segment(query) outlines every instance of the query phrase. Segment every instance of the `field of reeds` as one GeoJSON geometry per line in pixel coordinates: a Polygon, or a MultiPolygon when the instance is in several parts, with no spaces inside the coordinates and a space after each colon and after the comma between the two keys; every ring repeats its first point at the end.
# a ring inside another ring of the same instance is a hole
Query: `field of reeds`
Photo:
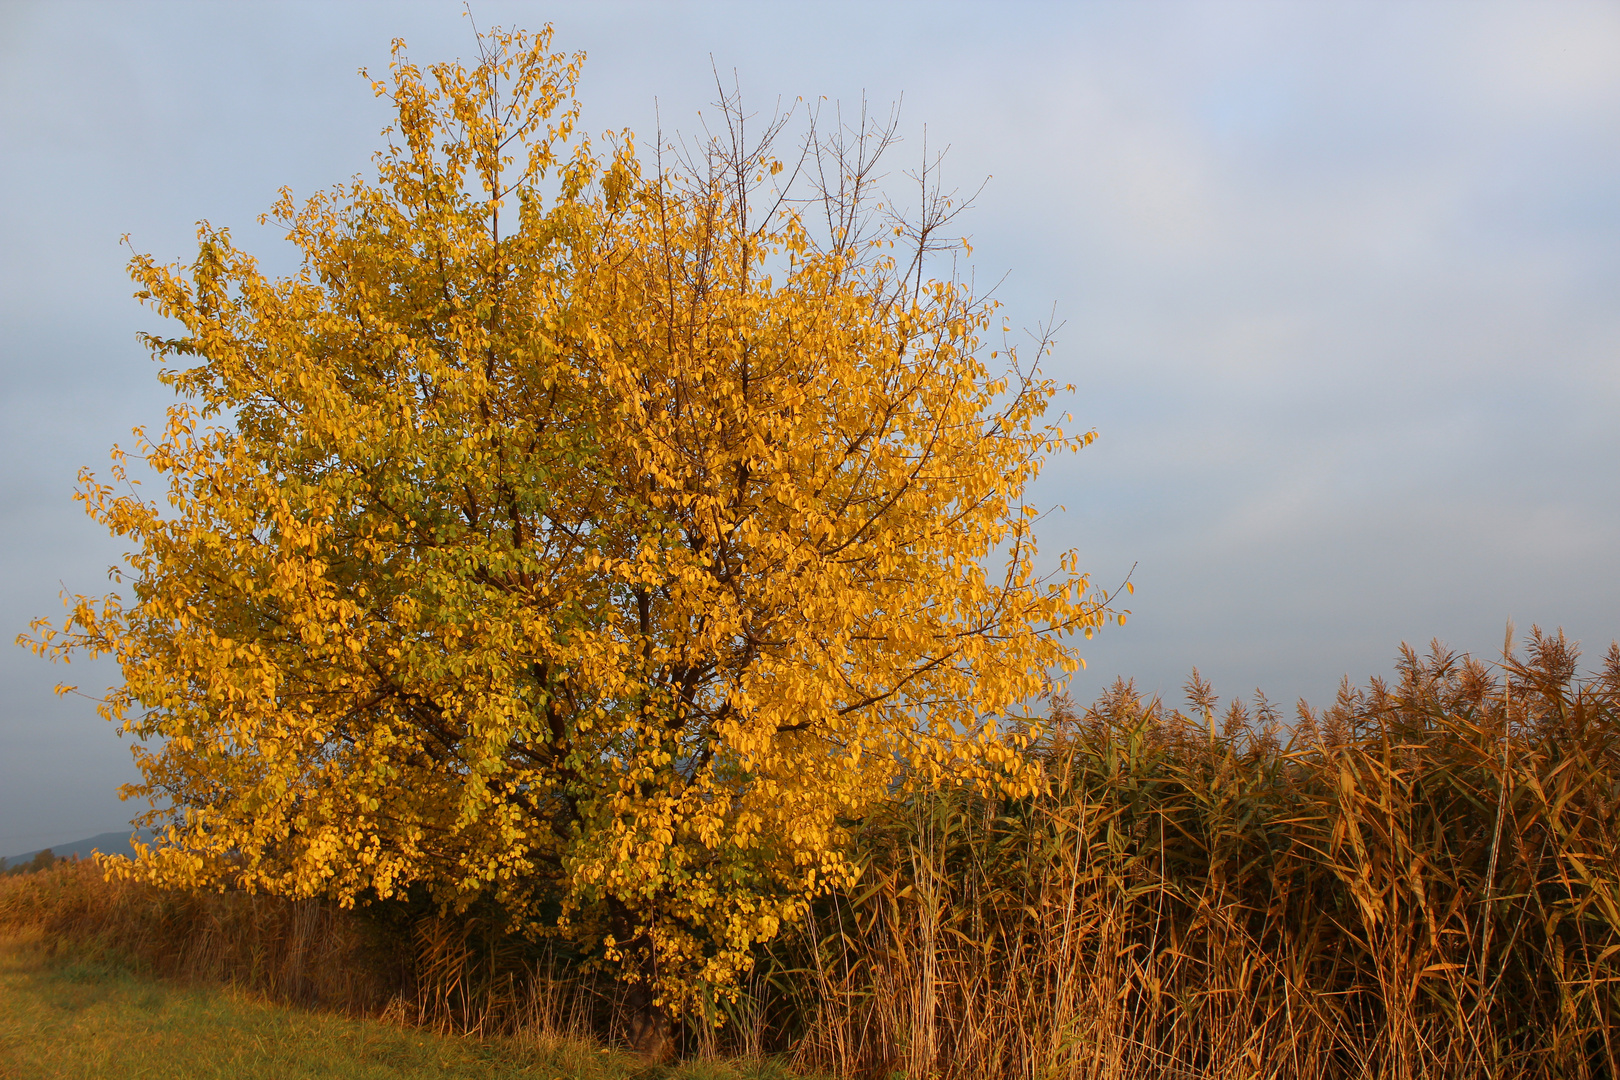
{"type": "MultiPolygon", "coordinates": [[[[1048,782],[1039,795],[1015,800],[950,786],[909,791],[856,823],[861,882],[819,903],[812,921],[761,955],[742,996],[718,1005],[724,1024],[688,1023],[683,1035],[689,1056],[761,1058],[836,1076],[979,1078],[1272,1077],[1285,1078],[1620,1077],[1620,647],[1588,674],[1568,641],[1534,632],[1523,653],[1488,665],[1434,646],[1425,657],[1403,649],[1395,680],[1342,689],[1333,706],[1284,719],[1262,698],[1222,706],[1195,676],[1183,711],[1120,684],[1084,711],[1056,699],[1050,729],[1037,745],[1048,782]]],[[[161,973],[235,982],[284,999],[456,1029],[584,1040],[616,1038],[615,990],[474,920],[452,923],[425,912],[357,913],[241,895],[175,896],[102,880],[83,864],[0,880],[0,924],[124,950],[161,973]]]]}

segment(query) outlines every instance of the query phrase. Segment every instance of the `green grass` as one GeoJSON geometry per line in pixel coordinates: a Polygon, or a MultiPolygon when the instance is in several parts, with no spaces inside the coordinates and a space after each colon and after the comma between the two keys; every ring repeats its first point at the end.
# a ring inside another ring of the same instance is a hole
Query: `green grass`
{"type": "Polygon", "coordinates": [[[324,1078],[335,1080],[493,1080],[518,1077],[551,1080],[636,1080],[764,1077],[783,1074],[723,1065],[687,1065],[675,1070],[647,1068],[632,1056],[575,1045],[536,1048],[509,1041],[440,1036],[427,1030],[274,1005],[226,987],[182,984],[143,976],[121,964],[103,959],[54,957],[35,940],[0,940],[0,1078],[39,1080],[116,1077],[126,1080],[229,1078],[233,1080],[324,1078]]]}
{"type": "Polygon", "coordinates": [[[546,1055],[479,1041],[446,1037],[378,1022],[303,1011],[264,1003],[225,988],[184,986],[143,978],[115,964],[82,959],[53,962],[39,946],[12,942],[0,946],[0,1069],[5,1077],[231,1078],[277,1080],[295,1077],[383,1080],[445,1077],[472,1078],[608,1076],[620,1069],[582,1069],[579,1062],[546,1061],[546,1055]]]}

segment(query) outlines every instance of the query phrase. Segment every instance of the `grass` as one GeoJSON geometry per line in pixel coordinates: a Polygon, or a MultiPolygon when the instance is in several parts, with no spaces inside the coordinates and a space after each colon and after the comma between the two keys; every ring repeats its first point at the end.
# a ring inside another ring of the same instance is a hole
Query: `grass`
{"type": "Polygon", "coordinates": [[[187,985],[140,974],[107,959],[54,957],[39,942],[13,939],[0,945],[0,1076],[22,1078],[232,1078],[238,1080],[320,1077],[346,1080],[548,1078],[606,1078],[628,1075],[634,1066],[619,1056],[565,1048],[549,1053],[500,1040],[482,1040],[441,1035],[430,1030],[274,1004],[249,993],[219,985],[187,985]]]}
{"type": "Polygon", "coordinates": [[[251,992],[218,983],[188,983],[144,973],[116,957],[51,948],[37,934],[0,938],[0,1079],[14,1080],[202,1080],[215,1077],[233,1080],[450,1080],[769,1080],[786,1074],[767,1063],[690,1062],[674,1068],[648,1067],[632,1055],[579,1040],[452,1035],[427,1028],[276,1003],[251,992]]]}

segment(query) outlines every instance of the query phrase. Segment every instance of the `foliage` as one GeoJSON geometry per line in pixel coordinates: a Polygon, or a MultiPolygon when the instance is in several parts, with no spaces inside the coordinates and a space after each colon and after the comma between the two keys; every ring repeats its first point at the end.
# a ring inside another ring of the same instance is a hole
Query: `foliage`
{"type": "Polygon", "coordinates": [[[1047,455],[1086,444],[1041,419],[1057,388],[1001,349],[982,355],[996,307],[926,270],[955,208],[924,180],[922,216],[907,224],[873,197],[874,164],[893,128],[811,133],[795,164],[742,140],[742,115],[728,99],[726,135],[648,173],[626,132],[604,158],[578,133],[577,58],[551,53],[547,33],[487,35],[477,66],[434,65],[425,76],[396,44],[391,83],[372,84],[398,111],[373,182],[358,179],[299,205],[285,191],[272,212],[303,260],[291,278],[269,280],[224,230],[203,224],[190,268],[132,260],[140,296],[184,331],[147,339],[179,396],[164,430],[115,455],[112,484],[84,473],[80,495],[94,519],[131,543],[126,593],[74,598],[65,624],[36,623],[33,646],[53,656],[113,654],[124,671],[103,712],[135,736],[143,780],[127,793],[174,809],[149,816],[167,829],[127,872],[178,887],[234,887],[358,903],[424,887],[449,908],[491,898],[526,931],[557,928],[600,951],[674,1010],[731,985],[752,954],[826,889],[853,880],[842,825],[905,778],[957,777],[1026,791],[1032,779],[1016,733],[995,724],[1078,660],[1063,635],[1092,629],[1108,612],[1067,554],[1055,579],[1040,578],[1024,489],[1047,455]],[[120,485],[140,472],[161,478],[162,502],[120,485]]]}
{"type": "Polygon", "coordinates": [[[14,875],[37,872],[48,869],[60,860],[54,854],[51,848],[47,848],[35,853],[32,858],[25,862],[17,862],[5,868],[2,872],[7,875],[14,875]]]}

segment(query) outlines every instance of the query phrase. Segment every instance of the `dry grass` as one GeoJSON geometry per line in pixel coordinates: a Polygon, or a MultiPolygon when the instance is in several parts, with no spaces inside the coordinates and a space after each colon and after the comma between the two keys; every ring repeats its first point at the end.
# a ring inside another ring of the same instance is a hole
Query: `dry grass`
{"type": "Polygon", "coordinates": [[[338,1080],[502,1080],[569,1077],[575,1080],[622,1080],[641,1064],[625,1055],[549,1051],[504,1040],[466,1039],[399,1025],[273,1004],[256,995],[204,982],[195,984],[137,976],[118,963],[47,955],[35,941],[0,939],[0,1076],[20,1080],[103,1080],[190,1080],[197,1077],[267,1080],[317,1076],[338,1080]]]}
{"type": "Polygon", "coordinates": [[[188,894],[106,879],[95,862],[64,860],[36,873],[0,879],[0,926],[11,932],[34,930],[60,951],[88,957],[107,956],[165,978],[230,984],[279,1001],[362,1014],[381,1012],[394,995],[400,972],[371,926],[319,901],[290,901],[235,892],[188,894]]]}
{"type": "Polygon", "coordinates": [[[598,991],[598,980],[555,976],[552,964],[517,939],[504,936],[476,916],[441,918],[423,905],[379,905],[368,911],[343,910],[324,900],[294,901],[236,891],[186,893],[108,877],[91,861],[60,861],[36,873],[0,878],[0,930],[34,935],[67,959],[106,959],[142,974],[183,982],[227,985],[276,1002],[389,1020],[458,1034],[516,1036],[544,1045],[593,1044],[593,1031],[613,1029],[615,998],[598,991]]]}
{"type": "MultiPolygon", "coordinates": [[[[564,959],[502,932],[494,913],[476,911],[457,918],[442,917],[426,904],[394,903],[356,912],[319,900],[297,901],[233,891],[186,893],[108,878],[94,862],[63,860],[34,873],[0,877],[0,947],[28,941],[47,969],[87,969],[185,988],[224,987],[256,1003],[384,1021],[390,1026],[492,1040],[506,1054],[535,1054],[568,1076],[616,1078],[642,1069],[640,1059],[611,1049],[624,1043],[625,1011],[622,989],[597,975],[569,967],[564,959]]],[[[783,1076],[783,1064],[758,1055],[720,1059],[713,1039],[694,1038],[689,1066],[657,1074],[696,1080],[741,1080],[783,1076]]]]}
{"type": "MultiPolygon", "coordinates": [[[[1058,701],[1052,735],[1040,748],[1050,785],[1034,799],[988,799],[956,787],[898,797],[857,825],[862,883],[819,904],[815,920],[763,957],[723,1028],[687,1025],[685,1052],[705,1059],[787,1053],[798,1068],[851,1076],[990,1078],[1620,1078],[1620,835],[1620,649],[1611,648],[1603,672],[1577,679],[1575,651],[1561,638],[1534,634],[1525,657],[1490,668],[1436,647],[1424,658],[1405,650],[1396,683],[1353,690],[1284,731],[1264,698],[1224,711],[1195,678],[1185,714],[1119,686],[1082,714],[1058,701]]],[[[243,895],[180,896],[104,881],[82,863],[0,881],[0,925],[37,927],[56,940],[116,949],[162,974],[226,981],[279,998],[447,1029],[587,1047],[614,1039],[618,1013],[610,988],[499,933],[496,919],[450,921],[396,909],[389,918],[243,895]]]]}

